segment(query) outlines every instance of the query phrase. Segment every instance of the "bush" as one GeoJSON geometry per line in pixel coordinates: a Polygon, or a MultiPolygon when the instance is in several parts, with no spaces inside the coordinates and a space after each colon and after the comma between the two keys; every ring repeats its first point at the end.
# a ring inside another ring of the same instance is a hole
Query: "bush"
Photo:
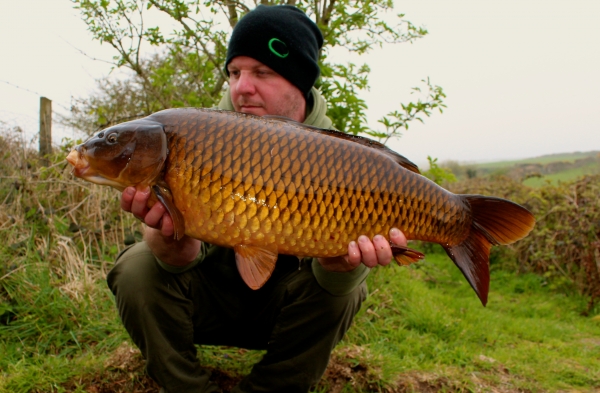
{"type": "MultiPolygon", "coordinates": [[[[510,247],[518,263],[518,270],[535,272],[545,277],[548,285],[563,291],[576,290],[590,298],[588,310],[592,308],[596,299],[600,298],[600,198],[600,175],[589,175],[572,182],[560,183],[556,186],[548,184],[539,188],[530,188],[512,179],[503,176],[471,179],[451,184],[451,191],[458,193],[473,193],[496,196],[509,199],[523,205],[533,213],[538,221],[529,236],[510,247]]],[[[503,257],[503,261],[511,260],[503,257]]]]}

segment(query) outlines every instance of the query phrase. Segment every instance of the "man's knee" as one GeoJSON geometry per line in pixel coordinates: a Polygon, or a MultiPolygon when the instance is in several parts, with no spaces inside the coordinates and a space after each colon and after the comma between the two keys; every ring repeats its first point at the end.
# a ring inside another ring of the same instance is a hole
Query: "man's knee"
{"type": "Polygon", "coordinates": [[[360,309],[362,304],[367,296],[367,289],[365,281],[359,285],[350,292],[343,295],[334,295],[322,288],[312,274],[301,282],[296,282],[287,289],[291,294],[290,298],[297,304],[299,310],[304,310],[295,318],[300,319],[304,319],[312,325],[318,325],[321,329],[338,331],[340,335],[336,340],[341,339],[352,323],[352,321],[360,309]]]}
{"type": "Polygon", "coordinates": [[[137,298],[143,298],[144,292],[153,291],[160,279],[160,268],[157,263],[153,254],[145,243],[141,242],[134,245],[127,249],[118,256],[116,263],[107,276],[107,284],[115,296],[122,297],[126,297],[130,294],[137,298]]]}
{"type": "Polygon", "coordinates": [[[362,283],[355,288],[354,290],[347,294],[342,296],[336,296],[328,294],[326,303],[329,310],[328,313],[332,319],[340,321],[343,325],[343,331],[346,331],[349,327],[353,319],[360,309],[362,304],[367,296],[367,290],[366,283],[362,283]]]}
{"type": "Polygon", "coordinates": [[[335,295],[331,294],[317,284],[320,299],[319,300],[323,307],[328,309],[328,313],[333,313],[332,317],[339,317],[347,314],[356,315],[367,296],[367,289],[366,284],[364,281],[348,293],[343,295],[335,295]]]}

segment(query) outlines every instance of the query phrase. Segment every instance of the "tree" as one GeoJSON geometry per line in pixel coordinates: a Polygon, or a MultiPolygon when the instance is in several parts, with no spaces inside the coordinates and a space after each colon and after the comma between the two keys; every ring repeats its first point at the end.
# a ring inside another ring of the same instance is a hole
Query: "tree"
{"type": "MultiPolygon", "coordinates": [[[[130,77],[125,80],[114,80],[108,77],[99,81],[97,94],[74,102],[72,116],[67,121],[72,125],[90,132],[121,121],[143,116],[166,108],[188,106],[211,107],[217,104],[226,86],[227,79],[224,69],[228,36],[240,17],[256,6],[257,2],[226,0],[72,0],[95,39],[114,47],[113,67],[128,69],[130,77]],[[149,20],[160,15],[165,16],[175,27],[169,34],[157,23],[149,24],[149,20]],[[153,49],[152,56],[143,56],[147,49],[153,49]]],[[[395,136],[413,120],[421,120],[421,115],[429,116],[432,110],[444,107],[442,89],[427,82],[427,100],[401,105],[402,111],[394,111],[379,121],[386,127],[386,131],[379,132],[366,129],[365,101],[359,96],[360,91],[368,88],[369,65],[333,63],[329,59],[329,51],[335,47],[343,47],[352,53],[365,54],[372,48],[387,43],[394,44],[414,41],[426,35],[427,31],[404,19],[404,14],[397,15],[395,24],[386,23],[380,15],[393,9],[393,0],[300,0],[274,1],[260,0],[261,4],[292,4],[304,10],[322,29],[325,44],[321,54],[322,75],[317,84],[330,106],[328,112],[338,130],[355,134],[364,133],[385,141],[395,136]]]]}

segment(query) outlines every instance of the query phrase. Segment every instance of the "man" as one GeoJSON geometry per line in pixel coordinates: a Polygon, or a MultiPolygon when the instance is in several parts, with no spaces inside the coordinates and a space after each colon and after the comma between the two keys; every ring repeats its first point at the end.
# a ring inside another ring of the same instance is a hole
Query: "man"
{"type": "MultiPolygon", "coordinates": [[[[162,204],[155,204],[150,210],[146,206],[150,191],[127,188],[122,194],[121,207],[147,223],[144,240],[121,253],[107,279],[125,327],[146,358],[146,371],[169,393],[217,391],[217,387],[209,381],[210,373],[202,368],[196,356],[195,344],[235,346],[252,349],[266,349],[266,355],[235,388],[233,392],[306,392],[322,377],[333,349],[346,332],[366,295],[365,279],[370,267],[390,264],[392,253],[388,241],[380,234],[372,239],[362,236],[348,245],[348,256],[332,258],[306,258],[300,261],[296,257],[280,255],[273,275],[262,288],[254,291],[245,285],[237,272],[233,250],[208,245],[186,236],[178,241],[173,239],[173,223],[162,204]]],[[[218,108],[259,115],[277,115],[322,128],[331,128],[332,122],[325,114],[327,105],[313,86],[319,74],[318,56],[324,40],[318,28],[303,12],[292,6],[259,6],[240,20],[233,32],[228,49],[226,70],[230,78],[228,90],[218,108]]],[[[398,229],[390,231],[391,242],[406,246],[406,239],[398,229]]]]}

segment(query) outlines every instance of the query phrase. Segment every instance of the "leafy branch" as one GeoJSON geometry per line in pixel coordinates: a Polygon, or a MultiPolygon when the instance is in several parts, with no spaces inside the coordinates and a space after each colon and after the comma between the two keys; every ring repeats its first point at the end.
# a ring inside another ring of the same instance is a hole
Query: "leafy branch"
{"type": "MultiPolygon", "coordinates": [[[[444,100],[446,96],[441,87],[432,85],[429,78],[421,81],[426,84],[427,90],[427,95],[424,100],[418,99],[417,102],[411,102],[407,104],[401,104],[402,109],[391,112],[378,121],[385,126],[385,132],[373,131],[365,131],[365,133],[380,140],[384,145],[391,137],[402,137],[402,129],[407,130],[411,121],[417,121],[423,123],[423,116],[430,117],[433,111],[438,110],[441,114],[446,107],[444,100]]],[[[413,87],[411,94],[416,92],[420,93],[423,91],[418,87],[413,87]]]]}
{"type": "MultiPolygon", "coordinates": [[[[339,63],[329,60],[329,49],[339,46],[359,55],[367,53],[373,48],[387,44],[413,42],[427,34],[427,30],[416,26],[399,14],[387,21],[385,14],[393,10],[392,0],[184,0],[71,0],[80,13],[94,39],[112,46],[115,50],[113,67],[128,69],[132,74],[126,82],[116,82],[107,77],[98,81],[98,92],[86,99],[76,99],[69,123],[77,124],[90,132],[120,119],[147,114],[166,108],[186,106],[211,107],[217,103],[226,87],[227,78],[224,69],[228,38],[238,19],[259,3],[267,5],[288,4],[297,6],[313,18],[323,32],[324,46],[321,52],[321,77],[317,84],[329,105],[328,113],[339,130],[353,134],[366,133],[386,140],[393,136],[399,136],[400,120],[407,122],[413,120],[413,112],[422,113],[429,103],[402,105],[406,115],[402,117],[398,112],[387,115],[396,118],[383,124],[388,126],[388,133],[375,133],[366,128],[366,102],[360,96],[361,91],[368,89],[370,69],[367,64],[339,63]],[[161,26],[149,22],[157,12],[166,16],[177,26],[168,34],[161,26]],[[148,49],[154,49],[153,54],[144,55],[148,49]]],[[[440,105],[443,92],[440,87],[438,96],[440,105]]]]}

